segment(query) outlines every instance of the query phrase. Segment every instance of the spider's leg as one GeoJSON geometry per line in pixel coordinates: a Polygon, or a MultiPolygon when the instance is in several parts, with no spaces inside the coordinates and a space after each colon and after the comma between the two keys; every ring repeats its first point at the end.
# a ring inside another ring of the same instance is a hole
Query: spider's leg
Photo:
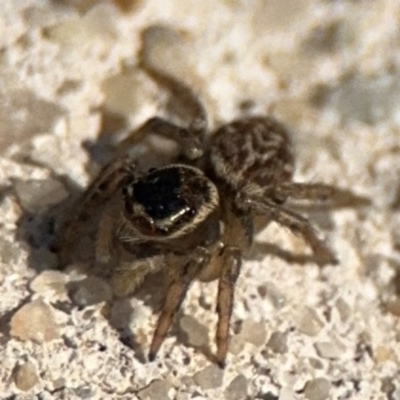
{"type": "Polygon", "coordinates": [[[228,349],[230,321],[233,307],[234,293],[235,284],[239,275],[242,261],[241,251],[236,247],[229,246],[224,248],[223,255],[223,262],[220,273],[218,289],[217,306],[218,319],[216,335],[217,353],[217,362],[222,369],[225,365],[225,361],[228,349]]]}
{"type": "Polygon", "coordinates": [[[120,187],[122,182],[128,176],[136,173],[136,165],[131,157],[126,156],[116,159],[104,167],[93,182],[71,209],[72,218],[61,227],[58,240],[60,249],[60,258],[63,265],[68,264],[72,252],[80,236],[82,229],[93,217],[113,196],[120,187]]]}
{"type": "Polygon", "coordinates": [[[96,238],[95,253],[95,257],[96,261],[103,263],[107,263],[110,261],[111,257],[114,252],[114,230],[119,217],[120,209],[120,204],[117,203],[118,197],[113,200],[115,201],[111,200],[102,213],[97,232],[96,238]]]}
{"type": "Polygon", "coordinates": [[[150,361],[154,360],[166,336],[175,315],[179,309],[183,301],[190,284],[199,274],[205,265],[209,262],[210,256],[206,249],[199,247],[194,252],[187,261],[180,266],[169,264],[170,280],[168,289],[161,313],[158,319],[150,348],[149,355],[148,357],[150,361]]]}
{"type": "Polygon", "coordinates": [[[335,207],[342,207],[351,206],[355,207],[360,206],[364,206],[370,204],[370,200],[365,197],[357,195],[348,190],[321,183],[286,183],[277,187],[276,190],[278,197],[287,198],[291,198],[297,200],[315,200],[324,201],[328,200],[331,205],[335,207]]]}
{"type": "Polygon", "coordinates": [[[188,85],[165,72],[159,70],[149,65],[143,65],[146,70],[152,77],[154,79],[164,86],[167,87],[171,94],[171,99],[177,101],[181,107],[177,109],[173,103],[168,105],[173,109],[169,110],[185,121],[188,120],[188,129],[201,143],[207,130],[208,124],[206,111],[203,105],[192,89],[188,85]]]}
{"type": "Polygon", "coordinates": [[[159,271],[163,266],[163,262],[155,256],[154,258],[142,259],[136,260],[132,262],[124,262],[115,266],[112,272],[111,282],[111,286],[115,295],[121,297],[131,294],[143,281],[148,274],[159,271]]]}
{"type": "Polygon", "coordinates": [[[159,117],[153,117],[148,120],[136,130],[130,133],[118,146],[118,150],[125,153],[127,148],[132,147],[144,139],[149,134],[156,134],[177,142],[180,146],[185,157],[189,159],[196,159],[203,155],[202,142],[201,137],[199,137],[190,130],[179,126],[164,119],[159,117]]]}
{"type": "Polygon", "coordinates": [[[248,204],[253,211],[260,214],[264,214],[270,217],[271,219],[279,224],[288,228],[295,233],[300,234],[311,248],[316,256],[317,262],[319,265],[332,264],[337,264],[338,262],[336,258],[323,240],[318,237],[317,233],[309,221],[304,217],[277,204],[273,202],[265,200],[261,201],[248,200],[248,204]]]}

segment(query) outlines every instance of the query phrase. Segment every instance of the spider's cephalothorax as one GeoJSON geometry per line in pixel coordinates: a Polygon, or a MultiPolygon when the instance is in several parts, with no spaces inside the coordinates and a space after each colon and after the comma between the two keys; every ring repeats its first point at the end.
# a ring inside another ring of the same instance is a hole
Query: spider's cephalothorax
{"type": "Polygon", "coordinates": [[[219,208],[218,191],[214,184],[198,169],[185,165],[172,165],[163,168],[151,170],[145,175],[125,185],[123,189],[124,201],[124,215],[130,223],[135,233],[142,239],[146,238],[154,240],[167,240],[187,235],[219,208]]]}
{"type": "MultiPolygon", "coordinates": [[[[293,183],[294,160],[288,132],[280,122],[268,117],[248,117],[223,126],[210,136],[206,135],[207,121],[203,106],[184,84],[164,75],[162,81],[170,86],[171,92],[182,99],[193,122],[186,128],[156,117],[149,120],[122,142],[121,148],[126,149],[136,145],[150,132],[176,141],[180,146],[179,164],[175,163],[144,172],[129,155],[120,155],[103,169],[81,198],[74,215],[62,231],[61,257],[64,264],[70,263],[75,244],[79,242],[79,233],[91,218],[97,229],[94,263],[108,263],[115,295],[126,295],[135,290],[147,274],[159,270],[165,270],[169,285],[150,348],[149,359],[155,357],[182,302],[192,280],[196,278],[214,277],[218,279],[217,311],[219,316],[216,337],[218,364],[224,365],[228,349],[229,329],[234,297],[234,288],[241,269],[242,255],[252,244],[253,221],[259,216],[267,217],[258,221],[273,221],[302,236],[313,252],[315,262],[321,265],[337,262],[334,255],[320,238],[308,220],[285,206],[286,199],[309,200],[325,199],[340,190],[321,183],[293,183]],[[120,258],[122,247],[127,251],[130,259],[120,258]],[[96,213],[101,215],[99,222],[96,213]],[[208,137],[208,142],[201,148],[208,137]]],[[[162,74],[153,70],[152,74],[157,80],[162,74]]]]}

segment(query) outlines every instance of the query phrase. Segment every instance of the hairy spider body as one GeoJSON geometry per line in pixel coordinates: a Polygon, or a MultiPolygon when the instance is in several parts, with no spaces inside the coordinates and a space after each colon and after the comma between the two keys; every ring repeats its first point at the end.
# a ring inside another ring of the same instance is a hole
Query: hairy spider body
{"type": "MultiPolygon", "coordinates": [[[[185,104],[189,104],[188,114],[193,114],[188,129],[159,118],[152,118],[121,143],[123,148],[133,147],[149,133],[155,133],[178,142],[182,149],[178,162],[157,169],[143,170],[130,155],[119,156],[103,169],[79,201],[74,216],[65,226],[62,232],[61,260],[67,265],[71,260],[74,246],[79,242],[81,227],[93,219],[96,225],[96,241],[94,262],[104,266],[116,295],[123,296],[131,294],[149,273],[161,270],[166,272],[168,289],[150,348],[149,359],[154,359],[193,279],[218,279],[217,311],[219,315],[216,336],[218,365],[223,366],[227,355],[230,322],[234,298],[234,287],[240,273],[243,254],[253,243],[253,222],[258,215],[266,216],[268,221],[274,221],[301,235],[310,246],[318,264],[336,263],[335,257],[317,234],[306,218],[284,207],[285,201],[289,198],[313,200],[326,199],[335,189],[325,184],[296,183],[292,181],[294,164],[289,134],[280,122],[268,117],[250,117],[224,125],[211,135],[204,147],[207,122],[204,110],[189,88],[169,77],[165,77],[173,93],[180,94],[185,104]],[[99,221],[94,217],[100,213],[99,221]]],[[[149,71],[159,78],[160,72],[149,71]]]]}
{"type": "Polygon", "coordinates": [[[210,147],[210,161],[216,177],[225,183],[235,192],[244,193],[249,196],[262,194],[267,197],[274,197],[274,190],[278,183],[291,182],[294,168],[294,163],[289,135],[282,125],[271,118],[259,117],[252,117],[233,122],[222,127],[212,136],[210,147]]]}

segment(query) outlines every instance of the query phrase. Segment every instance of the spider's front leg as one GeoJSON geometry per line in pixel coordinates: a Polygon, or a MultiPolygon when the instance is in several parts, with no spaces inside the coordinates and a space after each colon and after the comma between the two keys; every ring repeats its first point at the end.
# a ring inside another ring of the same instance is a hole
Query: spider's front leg
{"type": "Polygon", "coordinates": [[[152,117],[136,130],[130,133],[127,138],[122,141],[118,146],[119,151],[125,152],[128,147],[132,147],[140,142],[149,134],[157,134],[174,141],[181,147],[183,155],[188,159],[193,160],[203,156],[202,137],[196,134],[196,133],[189,129],[181,127],[162,118],[158,117],[152,117]]]}
{"type": "Polygon", "coordinates": [[[119,149],[123,151],[128,147],[135,145],[142,140],[147,135],[152,133],[157,134],[174,141],[180,146],[183,156],[190,160],[195,160],[203,155],[203,145],[204,135],[207,129],[207,117],[204,107],[191,89],[187,85],[164,72],[153,68],[147,65],[143,65],[147,72],[157,81],[169,89],[173,99],[177,100],[181,107],[173,110],[175,115],[181,120],[189,120],[186,127],[180,126],[163,118],[157,117],[150,118],[144,124],[134,131],[119,145],[119,149]]]}
{"type": "Polygon", "coordinates": [[[256,213],[268,216],[277,223],[288,228],[293,232],[302,235],[307,244],[311,247],[316,257],[316,261],[319,265],[334,264],[339,263],[335,256],[323,240],[318,237],[317,233],[308,220],[304,217],[283,207],[275,202],[264,199],[262,201],[248,200],[247,201],[248,206],[256,213]]]}
{"type": "Polygon", "coordinates": [[[228,349],[230,321],[233,309],[234,291],[235,285],[240,273],[242,258],[241,252],[239,248],[231,246],[224,247],[222,258],[223,257],[222,265],[220,273],[218,289],[217,306],[218,319],[216,335],[217,353],[217,360],[218,364],[222,369],[225,365],[225,361],[228,349]]]}
{"type": "Polygon", "coordinates": [[[169,281],[168,290],[164,302],[161,313],[158,319],[150,348],[148,357],[150,361],[154,360],[166,336],[175,315],[179,309],[183,301],[190,284],[201,272],[204,267],[210,261],[210,255],[208,250],[202,247],[198,247],[188,256],[178,256],[170,255],[166,261],[168,265],[169,281]]]}

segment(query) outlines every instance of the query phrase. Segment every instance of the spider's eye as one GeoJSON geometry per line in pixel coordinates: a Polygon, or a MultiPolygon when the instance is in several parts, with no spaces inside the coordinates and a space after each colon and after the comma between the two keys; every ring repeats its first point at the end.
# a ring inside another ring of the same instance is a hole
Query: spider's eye
{"type": "Polygon", "coordinates": [[[142,216],[137,216],[132,219],[132,222],[138,230],[142,233],[146,235],[151,236],[155,234],[155,227],[153,223],[149,220],[146,218],[142,216]]]}
{"type": "Polygon", "coordinates": [[[169,218],[187,206],[183,197],[180,193],[181,185],[181,178],[178,170],[174,169],[166,169],[164,170],[153,170],[143,179],[135,183],[133,187],[135,199],[144,207],[147,214],[153,219],[158,220],[169,218]]]}
{"type": "MultiPolygon", "coordinates": [[[[210,196],[210,187],[214,188],[202,172],[194,168],[182,165],[175,165],[165,168],[150,170],[147,175],[138,180],[127,188],[125,199],[125,205],[127,216],[136,229],[143,234],[163,237],[171,235],[190,225],[208,201],[210,196]]],[[[212,211],[212,206],[207,208],[212,211]]]]}

